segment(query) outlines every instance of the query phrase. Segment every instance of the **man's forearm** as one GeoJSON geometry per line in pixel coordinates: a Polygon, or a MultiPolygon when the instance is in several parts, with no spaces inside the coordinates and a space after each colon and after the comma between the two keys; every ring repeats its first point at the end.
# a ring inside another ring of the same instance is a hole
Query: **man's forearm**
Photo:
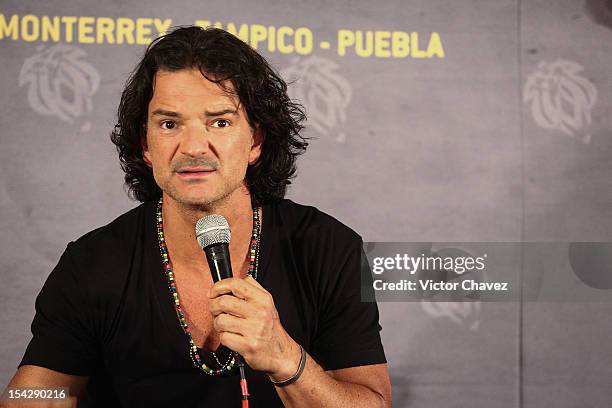
{"type": "Polygon", "coordinates": [[[333,408],[348,407],[352,408],[359,407],[391,407],[390,401],[386,400],[384,396],[364,385],[335,379],[327,372],[322,369],[311,357],[307,356],[305,369],[298,381],[284,387],[276,387],[276,390],[284,405],[291,408],[321,406],[333,408]]]}

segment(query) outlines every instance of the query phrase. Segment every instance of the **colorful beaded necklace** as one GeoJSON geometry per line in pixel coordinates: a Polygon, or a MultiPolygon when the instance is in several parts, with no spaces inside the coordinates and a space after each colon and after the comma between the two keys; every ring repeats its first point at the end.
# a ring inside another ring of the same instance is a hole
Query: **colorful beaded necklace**
{"type": "MultiPolygon", "coordinates": [[[[163,199],[160,198],[157,205],[156,213],[158,241],[166,278],[171,296],[175,306],[176,313],[183,331],[187,337],[189,344],[189,354],[194,365],[205,373],[212,376],[221,375],[231,371],[236,363],[236,353],[232,351],[229,355],[228,359],[223,365],[219,360],[216,354],[212,351],[211,353],[220,368],[213,369],[204,364],[201,358],[196,345],[189,330],[185,316],[185,312],[181,306],[171,261],[169,257],[164,235],[162,209],[163,199]]],[[[259,216],[259,207],[253,203],[253,228],[249,251],[249,261],[248,274],[257,280],[257,274],[259,259],[259,252],[260,234],[261,226],[259,216]]]]}

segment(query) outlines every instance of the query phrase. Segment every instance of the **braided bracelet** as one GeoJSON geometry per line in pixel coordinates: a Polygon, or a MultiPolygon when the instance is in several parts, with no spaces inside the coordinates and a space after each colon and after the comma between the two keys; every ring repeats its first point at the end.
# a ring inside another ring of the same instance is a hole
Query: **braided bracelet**
{"type": "Polygon", "coordinates": [[[299,365],[296,373],[287,379],[282,381],[275,381],[271,379],[271,382],[277,387],[283,387],[292,384],[298,380],[302,374],[304,370],[306,361],[306,353],[303,347],[299,344],[301,355],[299,365]]]}

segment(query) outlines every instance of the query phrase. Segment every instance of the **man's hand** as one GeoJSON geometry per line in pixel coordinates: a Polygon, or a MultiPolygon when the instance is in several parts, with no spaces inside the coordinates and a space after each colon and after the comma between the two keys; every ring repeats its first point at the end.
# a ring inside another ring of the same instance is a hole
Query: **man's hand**
{"type": "Polygon", "coordinates": [[[219,334],[221,343],[227,347],[239,353],[250,367],[256,370],[266,372],[274,381],[281,381],[290,377],[297,371],[300,358],[300,347],[289,335],[282,326],[271,294],[264,289],[256,280],[249,276],[244,279],[234,277],[218,281],[210,290],[210,309],[214,319],[214,328],[219,334]]]}
{"type": "MultiPolygon", "coordinates": [[[[249,276],[245,279],[235,278],[224,279],[214,284],[210,292],[210,309],[214,319],[214,328],[219,333],[222,344],[242,355],[252,369],[264,372],[275,381],[283,381],[294,375],[297,371],[301,355],[299,346],[289,335],[282,326],[271,295],[256,280],[249,276]]],[[[326,372],[307,354],[306,366],[300,380],[285,387],[277,387],[276,391],[286,407],[309,407],[314,406],[337,407],[391,407],[391,388],[386,364],[380,364],[348,368],[326,372]]]]}

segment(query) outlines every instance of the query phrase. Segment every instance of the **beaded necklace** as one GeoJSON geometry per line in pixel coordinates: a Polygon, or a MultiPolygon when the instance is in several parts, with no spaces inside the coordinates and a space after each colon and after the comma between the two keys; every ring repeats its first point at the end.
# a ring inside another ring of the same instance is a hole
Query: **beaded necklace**
{"type": "MultiPolygon", "coordinates": [[[[237,353],[230,351],[228,359],[223,365],[219,360],[215,352],[210,352],[220,368],[216,369],[210,368],[202,361],[196,345],[189,330],[185,316],[185,312],[181,306],[171,261],[169,257],[164,235],[162,208],[163,200],[161,197],[158,202],[156,211],[157,231],[158,241],[168,287],[174,303],[177,316],[183,331],[187,337],[189,344],[189,351],[190,357],[194,365],[208,375],[215,376],[224,374],[232,370],[236,362],[237,353]]],[[[253,227],[251,240],[249,250],[249,261],[248,274],[256,280],[258,270],[260,234],[261,226],[259,216],[259,207],[253,203],[253,227]]]]}

